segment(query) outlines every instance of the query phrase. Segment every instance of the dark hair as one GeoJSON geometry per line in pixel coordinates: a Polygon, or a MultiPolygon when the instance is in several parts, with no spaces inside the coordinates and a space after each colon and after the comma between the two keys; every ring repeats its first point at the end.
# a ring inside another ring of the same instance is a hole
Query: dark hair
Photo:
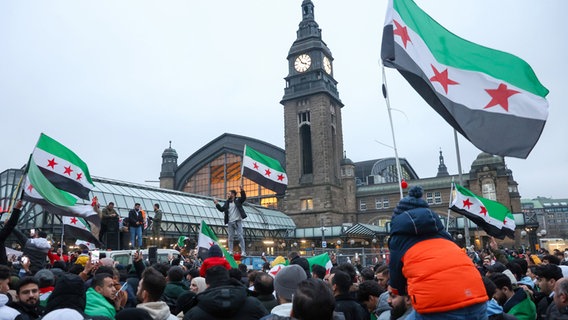
{"type": "Polygon", "coordinates": [[[493,296],[497,288],[494,282],[490,279],[488,277],[482,276],[483,283],[485,287],[488,298],[491,299],[493,296]]]}
{"type": "Polygon", "coordinates": [[[229,191],[231,192],[230,193],[236,196],[237,195],[237,191],[233,189],[229,191]]]}
{"type": "Polygon", "coordinates": [[[239,271],[240,271],[245,274],[247,273],[248,269],[247,265],[242,263],[241,262],[238,266],[239,271]]]}
{"type": "Polygon", "coordinates": [[[62,271],[67,271],[67,263],[65,261],[61,260],[58,260],[54,261],[52,268],[58,268],[64,270],[62,271]]]}
{"type": "Polygon", "coordinates": [[[169,281],[173,281],[178,282],[183,280],[184,272],[184,270],[179,266],[172,266],[168,271],[167,276],[169,280],[169,281]]]}
{"type": "Polygon", "coordinates": [[[20,288],[26,285],[31,284],[36,284],[38,287],[39,290],[39,282],[34,277],[30,276],[26,276],[19,281],[16,287],[16,293],[19,294],[20,292],[20,288]]]}
{"type": "Polygon", "coordinates": [[[557,280],[558,280],[563,277],[562,269],[557,265],[551,264],[547,264],[545,265],[539,265],[535,267],[534,274],[536,275],[540,278],[544,278],[548,280],[552,279],[557,280]]]}
{"type": "Polygon", "coordinates": [[[40,231],[36,234],[38,234],[38,237],[42,238],[46,238],[47,237],[47,233],[44,231],[40,231]]]}
{"type": "Polygon", "coordinates": [[[95,272],[95,274],[103,273],[107,273],[108,274],[112,276],[110,277],[114,277],[114,268],[112,267],[104,266],[100,266],[95,272]]]}
{"type": "Polygon", "coordinates": [[[502,289],[503,287],[507,287],[508,289],[512,291],[512,284],[510,278],[506,275],[502,273],[494,273],[490,275],[489,279],[495,284],[497,289],[502,289]]]}
{"type": "Polygon", "coordinates": [[[351,286],[353,282],[351,280],[350,275],[345,272],[341,270],[337,270],[335,273],[334,277],[332,279],[332,285],[336,285],[339,292],[342,293],[348,293],[351,286]]]}
{"type": "Polygon", "coordinates": [[[161,206],[157,203],[156,203],[153,205],[159,209],[160,207],[161,206]]]}
{"type": "Polygon", "coordinates": [[[114,201],[113,203],[112,201],[107,204],[109,205],[114,205],[114,201]]]}
{"type": "Polygon", "coordinates": [[[261,273],[258,273],[254,281],[254,291],[258,293],[259,294],[265,295],[270,294],[274,291],[274,287],[273,278],[269,275],[265,273],[259,272],[261,273]]]}
{"type": "Polygon", "coordinates": [[[375,274],[380,274],[378,273],[385,275],[385,276],[389,276],[390,275],[390,271],[389,270],[388,265],[384,264],[377,267],[375,271],[375,274]]]}
{"type": "Polygon", "coordinates": [[[4,265],[0,265],[0,280],[2,280],[9,279],[11,276],[10,268],[4,265]]]}
{"type": "Polygon", "coordinates": [[[228,269],[230,278],[235,279],[238,283],[245,284],[241,281],[243,276],[240,270],[233,268],[230,269],[229,270],[228,269]]]}
{"type": "Polygon", "coordinates": [[[92,280],[91,287],[94,288],[98,286],[99,287],[103,287],[104,285],[104,279],[109,278],[113,279],[113,278],[112,274],[103,272],[97,272],[93,278],[92,280]]]}
{"type": "Polygon", "coordinates": [[[140,203],[135,203],[134,206],[140,206],[140,203]]]}
{"type": "Polygon", "coordinates": [[[338,270],[340,270],[346,272],[349,276],[351,280],[352,283],[356,282],[357,278],[357,272],[355,268],[352,264],[348,263],[343,263],[338,266],[338,270]]]}
{"type": "Polygon", "coordinates": [[[153,302],[159,301],[162,294],[166,286],[166,280],[164,276],[158,271],[154,267],[150,267],[145,269],[142,275],[142,290],[145,290],[147,292],[150,299],[153,302]]]}
{"type": "Polygon", "coordinates": [[[552,255],[548,254],[548,255],[543,256],[541,260],[543,261],[546,260],[551,264],[560,265],[560,259],[554,255],[552,255]]]}
{"type": "Polygon", "coordinates": [[[193,268],[189,270],[188,270],[187,274],[191,276],[193,278],[198,277],[200,276],[199,271],[197,268],[193,268]]]}
{"type": "Polygon", "coordinates": [[[170,266],[162,263],[154,263],[151,267],[158,271],[159,272],[165,277],[168,275],[168,272],[170,268],[170,266]]]}
{"type": "Polygon", "coordinates": [[[507,262],[506,266],[512,273],[515,277],[518,282],[526,273],[526,270],[524,274],[522,273],[522,269],[520,265],[514,261],[509,261],[511,262],[507,262]]]}
{"type": "Polygon", "coordinates": [[[360,272],[361,276],[364,281],[367,280],[374,280],[375,276],[374,270],[370,267],[364,267],[360,272]]]}
{"type": "Polygon", "coordinates": [[[520,259],[514,259],[513,261],[517,263],[521,268],[521,271],[523,276],[526,275],[528,268],[528,263],[526,259],[522,259],[518,258],[520,259]]]}
{"type": "Polygon", "coordinates": [[[313,264],[312,267],[312,273],[313,273],[320,279],[324,279],[324,278],[326,274],[326,268],[322,266],[315,264],[313,264]]]}
{"type": "Polygon", "coordinates": [[[209,284],[210,287],[214,287],[223,285],[228,283],[230,279],[229,276],[229,272],[225,267],[221,266],[215,266],[211,267],[206,270],[206,275],[205,279],[207,284],[209,284]]]}
{"type": "Polygon", "coordinates": [[[357,294],[357,298],[359,302],[368,301],[370,296],[374,296],[379,297],[383,291],[377,282],[373,280],[366,280],[359,284],[359,288],[357,294]]]}
{"type": "Polygon", "coordinates": [[[293,317],[300,320],[328,320],[332,318],[334,309],[335,300],[330,288],[323,281],[315,279],[307,279],[301,282],[300,282],[293,297],[292,310],[293,317]]]}

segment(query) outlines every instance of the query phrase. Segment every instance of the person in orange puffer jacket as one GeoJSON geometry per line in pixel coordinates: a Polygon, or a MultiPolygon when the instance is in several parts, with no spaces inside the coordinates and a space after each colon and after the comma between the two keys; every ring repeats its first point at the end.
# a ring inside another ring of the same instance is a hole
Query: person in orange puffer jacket
{"type": "Polygon", "coordinates": [[[487,319],[486,308],[487,295],[481,276],[470,259],[452,240],[450,234],[446,232],[438,215],[430,209],[427,203],[422,198],[423,191],[421,187],[417,186],[410,189],[408,196],[402,199],[396,207],[392,218],[389,242],[390,255],[391,259],[389,263],[390,277],[389,283],[394,293],[400,295],[408,295],[416,312],[416,319],[487,319]]]}

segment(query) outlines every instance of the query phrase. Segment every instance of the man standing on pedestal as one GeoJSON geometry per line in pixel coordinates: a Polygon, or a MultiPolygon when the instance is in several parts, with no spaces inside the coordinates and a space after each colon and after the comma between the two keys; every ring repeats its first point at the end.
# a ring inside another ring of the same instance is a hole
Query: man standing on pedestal
{"type": "Polygon", "coordinates": [[[140,209],[140,204],[136,203],[133,209],[129,211],[129,218],[128,216],[129,223],[130,239],[131,247],[142,248],[142,231],[144,223],[144,218],[142,213],[140,209]]]}
{"type": "Polygon", "coordinates": [[[158,244],[159,246],[159,239],[161,235],[161,231],[162,211],[158,203],[157,203],[155,204],[154,205],[154,211],[155,213],[152,224],[152,235],[155,240],[154,244],[158,244]]]}
{"type": "Polygon", "coordinates": [[[103,242],[108,248],[109,244],[106,235],[109,232],[116,232],[118,225],[118,214],[114,208],[114,202],[109,202],[107,206],[102,209],[101,229],[99,237],[99,241],[103,242]]]}
{"type": "Polygon", "coordinates": [[[224,212],[224,221],[228,226],[228,243],[229,253],[233,254],[233,243],[235,232],[239,240],[239,245],[241,249],[241,255],[246,257],[245,244],[243,233],[242,219],[247,217],[242,204],[246,201],[246,194],[242,185],[240,188],[240,197],[235,196],[237,195],[236,190],[230,190],[227,200],[222,207],[217,200],[214,200],[215,206],[219,211],[224,212]]]}

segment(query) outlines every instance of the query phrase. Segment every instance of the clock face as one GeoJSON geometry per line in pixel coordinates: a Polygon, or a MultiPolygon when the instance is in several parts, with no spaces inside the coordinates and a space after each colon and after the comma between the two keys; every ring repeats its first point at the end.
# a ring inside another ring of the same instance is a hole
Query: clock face
{"type": "Polygon", "coordinates": [[[326,57],[323,58],[323,63],[325,71],[329,74],[331,74],[332,70],[331,61],[326,57]]]}
{"type": "Polygon", "coordinates": [[[307,54],[300,54],[296,59],[294,65],[296,71],[300,72],[304,72],[310,68],[311,64],[311,57],[307,54]]]}

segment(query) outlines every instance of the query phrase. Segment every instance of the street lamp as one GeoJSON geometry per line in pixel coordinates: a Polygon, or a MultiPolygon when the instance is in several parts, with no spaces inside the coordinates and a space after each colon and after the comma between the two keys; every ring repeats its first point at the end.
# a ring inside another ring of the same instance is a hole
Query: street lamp
{"type": "Polygon", "coordinates": [[[326,229],[324,225],[324,221],[322,217],[321,222],[321,226],[320,230],[321,228],[322,238],[322,248],[325,248],[326,247],[325,238],[325,231],[326,229]]]}

